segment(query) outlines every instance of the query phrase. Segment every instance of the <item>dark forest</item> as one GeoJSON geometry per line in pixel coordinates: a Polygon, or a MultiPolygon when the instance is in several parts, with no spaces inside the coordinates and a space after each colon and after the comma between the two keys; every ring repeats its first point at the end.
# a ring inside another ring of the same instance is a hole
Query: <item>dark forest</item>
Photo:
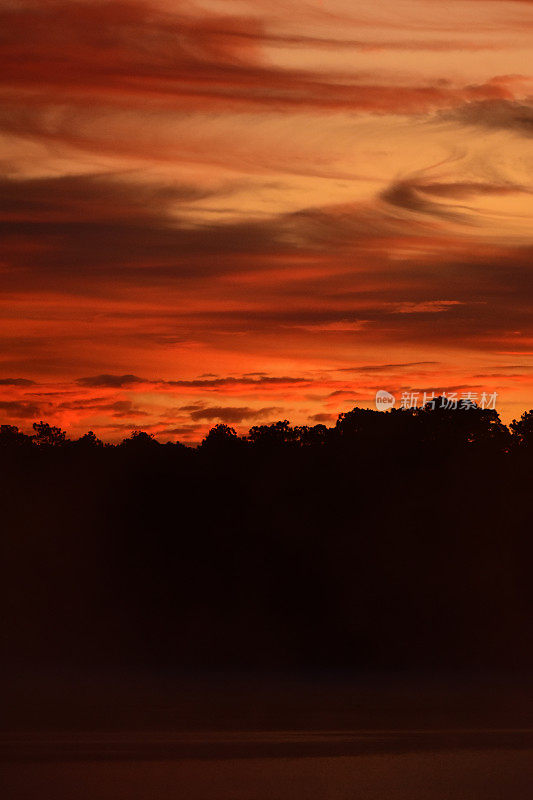
{"type": "Polygon", "coordinates": [[[244,438],[225,425],[216,425],[197,449],[174,443],[161,444],[139,430],[117,446],[105,445],[91,433],[71,442],[62,430],[37,422],[31,437],[6,424],[0,430],[4,632],[4,663],[16,668],[18,664],[162,667],[190,669],[375,669],[525,667],[533,664],[531,498],[533,471],[533,410],[506,427],[493,409],[427,407],[380,412],[357,408],[340,415],[335,426],[293,427],[286,421],[252,427],[244,438]]]}

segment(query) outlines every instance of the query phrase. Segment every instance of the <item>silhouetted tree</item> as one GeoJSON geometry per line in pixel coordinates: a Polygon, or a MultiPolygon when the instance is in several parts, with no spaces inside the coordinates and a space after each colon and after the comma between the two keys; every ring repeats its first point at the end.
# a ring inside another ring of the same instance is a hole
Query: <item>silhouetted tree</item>
{"type": "Polygon", "coordinates": [[[40,446],[51,447],[59,447],[65,445],[67,441],[66,433],[58,427],[52,426],[45,422],[41,421],[38,423],[34,423],[33,428],[35,432],[33,439],[36,444],[40,446]]]}
{"type": "Polygon", "coordinates": [[[150,434],[144,431],[133,431],[130,437],[124,439],[120,446],[126,448],[136,451],[141,451],[156,448],[160,446],[153,434],[150,434]]]}
{"type": "Polygon", "coordinates": [[[237,447],[242,444],[242,441],[233,428],[225,424],[221,423],[214,426],[208,433],[200,445],[202,449],[207,449],[211,451],[216,450],[233,450],[237,447]]]}
{"type": "Polygon", "coordinates": [[[335,427],[336,433],[343,438],[353,438],[361,436],[367,437],[380,434],[387,423],[387,415],[375,410],[355,408],[351,411],[339,414],[335,427]]]}
{"type": "Polygon", "coordinates": [[[5,424],[0,426],[0,447],[7,448],[16,448],[26,446],[30,446],[32,442],[32,438],[21,431],[15,426],[5,424]]]}
{"type": "Polygon", "coordinates": [[[306,447],[327,445],[330,431],[324,424],[318,424],[314,426],[299,426],[294,428],[295,437],[299,444],[306,447]]]}
{"type": "Polygon", "coordinates": [[[290,425],[289,420],[284,420],[266,425],[254,426],[250,429],[248,437],[249,441],[253,444],[262,447],[276,447],[282,445],[293,444],[297,442],[297,435],[294,429],[290,425]]]}
{"type": "Polygon", "coordinates": [[[510,442],[509,432],[506,426],[502,423],[496,410],[483,408],[472,402],[459,403],[455,405],[450,405],[448,400],[442,396],[422,407],[414,410],[414,415],[419,425],[418,435],[422,440],[443,446],[472,445],[495,450],[502,450],[509,446],[510,442]]]}
{"type": "Polygon", "coordinates": [[[97,437],[93,431],[89,431],[72,443],[78,447],[89,448],[98,448],[103,447],[103,442],[97,437]]]}
{"type": "Polygon", "coordinates": [[[530,448],[533,447],[533,410],[529,410],[522,414],[519,420],[513,420],[509,425],[514,442],[518,446],[530,448]]]}

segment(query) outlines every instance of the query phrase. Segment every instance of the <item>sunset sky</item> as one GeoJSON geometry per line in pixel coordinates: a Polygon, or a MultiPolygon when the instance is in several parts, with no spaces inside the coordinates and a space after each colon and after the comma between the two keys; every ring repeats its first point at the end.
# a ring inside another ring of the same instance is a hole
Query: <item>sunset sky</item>
{"type": "Polygon", "coordinates": [[[91,429],[112,442],[140,427],[164,440],[198,441],[214,423],[226,422],[242,432],[254,424],[287,418],[295,424],[333,423],[338,413],[357,405],[373,407],[375,391],[498,393],[497,409],[506,422],[533,406],[533,66],[533,2],[512,0],[313,0],[87,1],[3,0],[0,6],[1,321],[0,420],[28,430],[39,418],[64,427],[74,436],[91,429]]]}

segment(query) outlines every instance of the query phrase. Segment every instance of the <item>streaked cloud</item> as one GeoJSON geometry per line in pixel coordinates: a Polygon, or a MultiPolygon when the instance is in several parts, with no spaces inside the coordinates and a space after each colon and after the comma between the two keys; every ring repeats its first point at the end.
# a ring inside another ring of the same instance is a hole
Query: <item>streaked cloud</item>
{"type": "Polygon", "coordinates": [[[216,419],[243,427],[279,412],[298,423],[330,420],[351,403],[372,404],[375,389],[479,385],[481,374],[502,396],[503,416],[528,403],[533,377],[524,360],[533,350],[531,273],[533,77],[528,66],[533,34],[533,9],[527,0],[454,0],[453,6],[419,0],[359,7],[346,0],[310,0],[299,8],[256,0],[233,4],[211,0],[180,4],[172,0],[41,0],[20,0],[0,8],[0,147],[0,228],[3,244],[0,259],[0,379],[2,420],[29,425],[40,415],[79,432],[88,426],[115,440],[139,426],[164,437],[198,441],[216,419]]]}

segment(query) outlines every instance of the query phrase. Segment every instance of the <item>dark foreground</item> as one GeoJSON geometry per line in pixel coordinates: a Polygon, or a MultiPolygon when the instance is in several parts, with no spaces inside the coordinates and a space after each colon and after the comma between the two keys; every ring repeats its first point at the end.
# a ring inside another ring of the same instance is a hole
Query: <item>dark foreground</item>
{"type": "Polygon", "coordinates": [[[66,443],[56,431],[43,441],[0,429],[0,542],[3,570],[0,592],[7,613],[1,627],[2,658],[13,667],[41,672],[57,665],[184,670],[310,670],[533,669],[531,491],[533,483],[533,411],[509,432],[492,410],[381,412],[356,409],[341,416],[335,428],[294,429],[284,422],[252,429],[246,440],[218,426],[198,449],[159,443],[140,433],[116,447],[105,447],[92,440],[66,443]]]}
{"type": "Polygon", "coordinates": [[[482,410],[379,413],[354,408],[332,428],[293,429],[285,422],[253,429],[245,440],[219,425],[196,450],[137,435],[110,449],[92,438],[69,443],[60,432],[39,425],[34,439],[0,427],[0,476],[3,622],[1,632],[4,703],[0,720],[2,797],[8,800],[286,800],[419,800],[529,800],[533,795],[533,620],[531,505],[533,474],[533,412],[507,430],[495,413],[482,410]]]}
{"type": "Polygon", "coordinates": [[[40,798],[91,800],[135,800],[187,798],[193,800],[329,800],[360,798],[367,800],[456,800],[530,800],[533,783],[533,731],[435,732],[427,733],[396,732],[340,734],[332,732],[310,733],[242,733],[236,736],[206,734],[188,738],[154,734],[144,739],[130,735],[114,736],[64,737],[54,742],[55,754],[50,749],[53,741],[19,740],[12,751],[13,761],[0,767],[5,795],[10,800],[34,800],[40,798]]]}
{"type": "Polygon", "coordinates": [[[0,774],[6,800],[137,800],[183,798],[194,800],[331,800],[341,799],[386,800],[529,800],[533,786],[533,695],[530,681],[516,675],[401,675],[255,677],[237,675],[203,679],[168,674],[92,675],[83,677],[61,674],[43,679],[11,678],[7,709],[0,738],[0,774]]]}

